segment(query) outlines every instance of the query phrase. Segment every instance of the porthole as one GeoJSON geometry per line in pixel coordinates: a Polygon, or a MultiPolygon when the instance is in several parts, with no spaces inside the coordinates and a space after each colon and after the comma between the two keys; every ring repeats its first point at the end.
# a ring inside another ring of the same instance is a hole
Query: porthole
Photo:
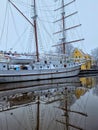
{"type": "Polygon", "coordinates": [[[3,65],[3,69],[4,68],[7,66],[3,65]]]}

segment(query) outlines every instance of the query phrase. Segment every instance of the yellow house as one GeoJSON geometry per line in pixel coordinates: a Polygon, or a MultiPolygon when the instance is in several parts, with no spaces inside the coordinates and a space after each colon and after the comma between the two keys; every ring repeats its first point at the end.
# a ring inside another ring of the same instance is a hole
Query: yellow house
{"type": "Polygon", "coordinates": [[[77,87],[75,91],[75,95],[79,100],[80,96],[81,96],[85,94],[87,90],[86,88],[82,87],[78,87],[78,89],[77,87]]]}
{"type": "Polygon", "coordinates": [[[72,54],[72,60],[73,58],[74,62],[77,62],[82,63],[81,68],[81,70],[86,70],[91,68],[91,63],[92,65],[91,60],[91,56],[89,54],[85,54],[83,51],[76,48],[75,48],[72,54]]]}

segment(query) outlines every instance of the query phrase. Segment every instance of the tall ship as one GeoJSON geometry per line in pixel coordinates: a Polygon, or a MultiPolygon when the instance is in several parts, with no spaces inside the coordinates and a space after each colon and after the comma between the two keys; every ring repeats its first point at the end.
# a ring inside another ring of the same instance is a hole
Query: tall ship
{"type": "MultiPolygon", "coordinates": [[[[28,0],[28,2],[16,1],[8,0],[6,6],[6,17],[8,8],[8,6],[12,17],[13,15],[12,11],[18,12],[15,15],[16,18],[18,13],[23,18],[26,24],[31,27],[32,31],[30,32],[33,32],[31,37],[33,38],[34,42],[33,42],[35,49],[35,54],[33,55],[25,54],[25,56],[21,54],[14,53],[11,55],[10,51],[9,54],[0,61],[0,83],[20,82],[29,81],[36,81],[48,79],[63,78],[71,77],[79,75],[81,64],[77,63],[75,63],[71,60],[69,58],[66,53],[67,49],[66,46],[70,43],[75,43],[81,41],[85,39],[76,39],[68,41],[67,36],[67,31],[77,28],[82,24],[71,26],[73,27],[67,27],[67,26],[66,22],[68,18],[73,16],[77,14],[77,12],[74,12],[70,14],[66,13],[66,8],[68,7],[76,1],[74,0],[67,3],[63,0],[60,0],[58,6],[55,7],[54,5],[57,5],[58,1],[55,1],[53,6],[52,5],[50,5],[55,8],[55,9],[51,11],[50,9],[50,14],[58,13],[59,11],[60,15],[60,17],[58,14],[55,21],[51,23],[53,28],[52,29],[49,22],[49,20],[46,25],[45,27],[44,22],[42,22],[44,28],[46,31],[46,26],[49,30],[51,29],[51,34],[54,39],[51,38],[46,36],[47,35],[43,30],[41,26],[39,29],[39,24],[38,20],[41,20],[39,16],[39,14],[43,15],[45,14],[41,14],[40,8],[46,6],[47,10],[42,9],[45,11],[49,11],[47,7],[46,5],[42,6],[42,3],[44,3],[44,0],[43,2],[35,0],[28,0]],[[51,51],[47,54],[41,55],[40,50],[41,38],[43,39],[42,42],[45,43],[45,39],[47,38],[46,49],[48,50],[48,46],[50,43],[51,39],[53,43],[52,47],[57,49],[53,49],[55,50],[59,50],[59,52],[54,54],[51,51]],[[21,3],[26,7],[30,6],[31,10],[32,17],[27,17],[21,8],[20,9],[19,3],[21,3]],[[54,30],[54,25],[56,25],[55,27],[57,31],[58,32],[53,32],[54,30]],[[43,32],[42,37],[38,34],[43,32]],[[41,5],[39,9],[38,6],[40,3],[41,3],[41,5]],[[57,39],[59,40],[56,44],[57,39]],[[31,2],[30,3],[30,4],[27,3],[31,2]]],[[[13,32],[14,34],[13,29],[8,32],[9,27],[7,27],[6,32],[9,35],[5,37],[8,39],[8,36],[11,34],[14,40],[13,32]]],[[[24,36],[24,40],[19,47],[22,52],[23,47],[23,43],[24,44],[26,40],[26,36],[24,36]]],[[[13,21],[14,25],[16,20],[19,26],[19,19],[17,19],[13,17],[13,21]]],[[[46,18],[45,15],[44,18],[47,22],[48,16],[46,18]]],[[[20,40],[22,36],[23,35],[16,34],[19,35],[20,40]]],[[[17,33],[17,26],[15,26],[15,29],[17,33]]],[[[16,44],[18,44],[18,42],[16,39],[16,44]]],[[[2,28],[2,32],[5,32],[2,28]]],[[[48,2],[50,3],[48,4],[52,3],[54,2],[48,2]]],[[[9,42],[9,40],[6,41],[9,42]]],[[[11,38],[10,41],[11,43],[11,38]]]]}

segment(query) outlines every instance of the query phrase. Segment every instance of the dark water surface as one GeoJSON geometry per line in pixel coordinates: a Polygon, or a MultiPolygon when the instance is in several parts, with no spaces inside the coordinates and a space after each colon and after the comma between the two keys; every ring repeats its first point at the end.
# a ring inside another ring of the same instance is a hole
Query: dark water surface
{"type": "Polygon", "coordinates": [[[88,130],[98,130],[98,76],[90,76],[92,77],[87,76],[89,77],[84,77],[78,78],[80,77],[69,78],[65,79],[49,80],[34,82],[15,83],[13,84],[1,84],[0,87],[0,130],[76,130],[78,129],[83,130],[81,129],[88,130]]]}

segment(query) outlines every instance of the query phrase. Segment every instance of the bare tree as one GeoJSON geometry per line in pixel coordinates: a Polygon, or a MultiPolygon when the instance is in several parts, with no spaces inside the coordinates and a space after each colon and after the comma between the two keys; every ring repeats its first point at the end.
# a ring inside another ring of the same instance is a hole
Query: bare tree
{"type": "MultiPolygon", "coordinates": [[[[66,52],[67,56],[70,56],[72,52],[74,49],[74,47],[70,44],[68,44],[64,47],[66,47],[65,50],[65,54],[66,52]]],[[[57,46],[56,48],[56,52],[62,54],[63,53],[63,49],[62,46],[57,46]]]]}
{"type": "Polygon", "coordinates": [[[91,53],[94,59],[97,66],[98,66],[98,47],[94,49],[91,51],[91,53]]]}
{"type": "Polygon", "coordinates": [[[65,51],[68,56],[70,56],[72,53],[74,49],[73,45],[71,44],[67,44],[66,46],[66,50],[65,51]]]}

